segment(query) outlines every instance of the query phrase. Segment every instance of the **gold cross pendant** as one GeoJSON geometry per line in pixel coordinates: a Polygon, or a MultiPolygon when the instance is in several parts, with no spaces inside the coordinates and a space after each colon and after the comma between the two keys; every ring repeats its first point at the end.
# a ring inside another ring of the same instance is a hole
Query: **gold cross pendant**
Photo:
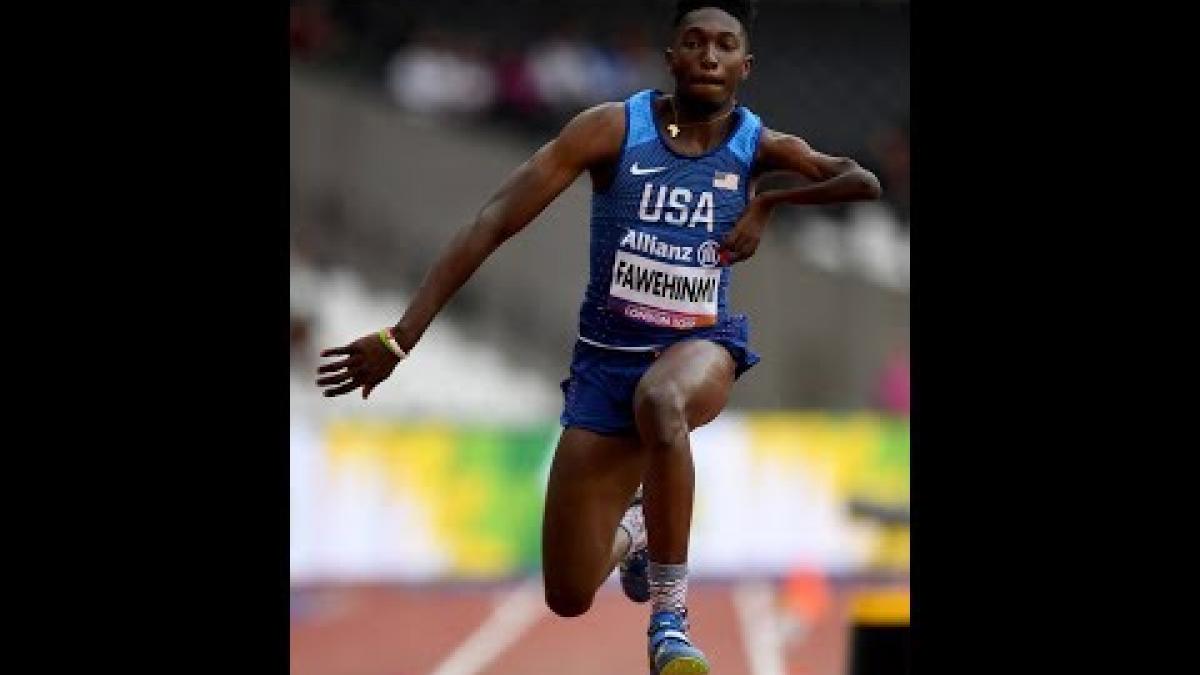
{"type": "Polygon", "coordinates": [[[671,137],[673,138],[677,137],[679,133],[679,127],[673,123],[666,126],[669,132],[671,137]]]}

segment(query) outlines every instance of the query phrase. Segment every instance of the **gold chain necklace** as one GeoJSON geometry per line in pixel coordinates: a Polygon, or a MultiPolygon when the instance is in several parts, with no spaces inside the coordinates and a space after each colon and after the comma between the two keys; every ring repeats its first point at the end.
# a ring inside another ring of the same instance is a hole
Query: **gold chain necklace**
{"type": "Polygon", "coordinates": [[[736,109],[737,105],[736,99],[734,100],[730,110],[717,117],[706,121],[691,123],[684,125],[678,124],[678,115],[674,95],[670,99],[673,116],[673,122],[667,125],[667,130],[672,138],[677,137],[680,132],[680,127],[688,127],[708,125],[721,120],[729,116],[736,109]]]}

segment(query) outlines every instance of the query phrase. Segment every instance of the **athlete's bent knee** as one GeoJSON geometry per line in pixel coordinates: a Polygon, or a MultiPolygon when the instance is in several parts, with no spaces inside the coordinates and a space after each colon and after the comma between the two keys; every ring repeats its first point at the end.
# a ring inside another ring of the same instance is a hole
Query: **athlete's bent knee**
{"type": "Polygon", "coordinates": [[[593,600],[593,594],[582,594],[575,592],[565,592],[558,589],[547,587],[545,593],[545,600],[548,608],[558,616],[566,618],[576,617],[585,614],[591,607],[593,600]]]}
{"type": "Polygon", "coordinates": [[[688,430],[686,417],[684,396],[678,387],[672,383],[665,383],[646,386],[637,390],[635,397],[635,415],[638,427],[643,439],[652,447],[665,447],[674,444],[681,435],[686,436],[688,430]]]}

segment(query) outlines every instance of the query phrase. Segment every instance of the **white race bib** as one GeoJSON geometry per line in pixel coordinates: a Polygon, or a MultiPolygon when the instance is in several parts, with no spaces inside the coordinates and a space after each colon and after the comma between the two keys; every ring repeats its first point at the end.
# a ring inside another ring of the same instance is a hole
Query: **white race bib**
{"type": "Polygon", "coordinates": [[[718,320],[718,292],[721,280],[722,269],[718,267],[693,267],[668,264],[620,250],[616,252],[610,288],[609,307],[625,318],[656,326],[682,330],[713,325],[718,320]]]}

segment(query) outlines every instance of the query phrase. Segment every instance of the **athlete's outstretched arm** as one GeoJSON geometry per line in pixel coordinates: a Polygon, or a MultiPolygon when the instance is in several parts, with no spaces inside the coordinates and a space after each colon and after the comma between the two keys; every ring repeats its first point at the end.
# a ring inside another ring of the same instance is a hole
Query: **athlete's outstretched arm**
{"type": "Polygon", "coordinates": [[[755,160],[755,174],[760,175],[779,172],[797,173],[814,182],[798,187],[761,192],[752,198],[739,222],[726,238],[724,244],[731,262],[745,260],[754,254],[766,224],[774,208],[781,204],[810,205],[877,199],[883,192],[875,175],[850,158],[830,156],[816,151],[803,140],[794,136],[764,128],[760,140],[755,160]]]}
{"type": "MultiPolygon", "coordinates": [[[[567,124],[556,138],[545,145],[513,172],[479,212],[474,222],[459,230],[431,267],[400,321],[388,330],[401,350],[410,353],[435,316],[492,252],[527,225],[586,169],[597,166],[618,155],[623,134],[624,114],[622,104],[605,104],[582,112],[567,124]]],[[[321,351],[324,357],[342,356],[341,360],[319,366],[317,384],[326,388],[325,396],[343,395],[361,386],[364,400],[377,384],[388,377],[401,357],[388,347],[386,335],[371,333],[343,347],[321,351]]]]}

